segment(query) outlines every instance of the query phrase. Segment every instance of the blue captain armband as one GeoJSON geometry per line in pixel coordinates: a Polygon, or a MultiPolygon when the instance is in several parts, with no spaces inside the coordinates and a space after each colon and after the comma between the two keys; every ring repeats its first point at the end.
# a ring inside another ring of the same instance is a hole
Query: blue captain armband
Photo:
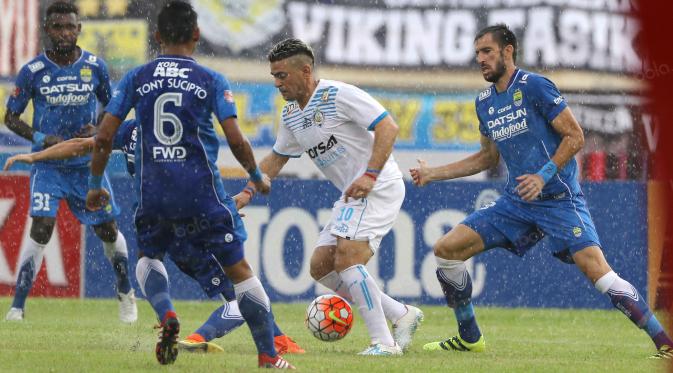
{"type": "Polygon", "coordinates": [[[545,184],[557,173],[558,169],[555,163],[551,160],[545,164],[536,174],[540,176],[544,181],[545,184]]]}

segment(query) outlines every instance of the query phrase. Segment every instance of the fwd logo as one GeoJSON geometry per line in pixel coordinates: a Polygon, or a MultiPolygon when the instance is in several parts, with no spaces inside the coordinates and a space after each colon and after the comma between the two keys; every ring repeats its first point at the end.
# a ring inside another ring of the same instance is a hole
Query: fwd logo
{"type": "Polygon", "coordinates": [[[306,151],[311,159],[313,159],[323,154],[327,151],[334,147],[338,142],[335,136],[333,135],[325,142],[321,142],[312,148],[306,151]]]}
{"type": "Polygon", "coordinates": [[[153,149],[153,157],[155,160],[166,161],[180,161],[186,158],[187,153],[185,148],[180,146],[168,147],[159,146],[155,146],[153,149]]]}
{"type": "MultiPolygon", "coordinates": [[[[81,252],[83,236],[82,226],[68,209],[66,203],[61,203],[57,218],[57,223],[50,241],[45,248],[43,266],[38,273],[37,277],[30,295],[64,297],[79,297],[81,287],[81,252]]],[[[17,272],[20,266],[19,259],[29,237],[31,222],[29,215],[30,194],[29,177],[24,175],[16,176],[0,176],[0,295],[9,295],[14,293],[14,286],[17,272]]]]}

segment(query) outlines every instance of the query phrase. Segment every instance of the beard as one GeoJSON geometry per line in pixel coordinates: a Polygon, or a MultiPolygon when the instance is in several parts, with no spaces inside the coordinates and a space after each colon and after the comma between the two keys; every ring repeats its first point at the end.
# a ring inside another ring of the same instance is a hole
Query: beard
{"type": "Polygon", "coordinates": [[[60,54],[67,54],[73,52],[77,47],[77,46],[76,42],[57,42],[51,41],[52,50],[57,53],[60,54]]]}
{"type": "Polygon", "coordinates": [[[501,52],[501,57],[496,63],[496,64],[495,68],[493,72],[489,74],[484,76],[485,80],[491,83],[495,83],[505,74],[506,70],[506,68],[504,62],[504,57],[501,52]]]}

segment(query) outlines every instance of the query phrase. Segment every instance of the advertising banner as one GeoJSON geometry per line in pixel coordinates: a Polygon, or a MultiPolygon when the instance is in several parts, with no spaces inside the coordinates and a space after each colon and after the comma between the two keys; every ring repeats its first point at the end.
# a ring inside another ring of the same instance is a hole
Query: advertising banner
{"type": "MultiPolygon", "coordinates": [[[[45,249],[44,261],[30,294],[32,296],[65,297],[79,297],[81,289],[82,258],[81,254],[84,231],[78,221],[69,210],[66,203],[62,202],[57,217],[57,223],[51,238],[45,249]]],[[[29,239],[31,220],[29,216],[30,203],[31,199],[44,202],[45,196],[37,193],[31,197],[28,175],[7,175],[0,175],[0,296],[14,295],[14,285],[20,264],[18,262],[24,242],[29,239]]]]}
{"type": "MultiPolygon", "coordinates": [[[[273,301],[306,301],[327,290],[315,284],[309,273],[309,260],[320,230],[329,217],[333,201],[339,197],[338,191],[326,181],[279,179],[274,182],[272,194],[267,198],[256,196],[253,204],[244,209],[244,220],[249,237],[246,243],[246,257],[264,284],[273,301]]],[[[444,300],[435,273],[436,266],[432,246],[441,236],[471,212],[498,197],[501,184],[482,182],[451,182],[433,184],[422,189],[407,183],[405,201],[395,225],[368,266],[372,275],[390,296],[414,303],[443,304],[444,300]]],[[[610,308],[610,301],[594,289],[575,266],[565,264],[553,257],[543,241],[521,259],[499,248],[478,256],[467,262],[473,281],[475,304],[500,306],[610,308]]],[[[584,185],[584,190],[607,258],[616,272],[626,278],[646,296],[647,274],[647,200],[645,184],[633,182],[609,182],[584,185]]],[[[91,234],[87,234],[85,297],[113,297],[113,276],[104,257],[100,241],[91,234]]],[[[134,197],[125,192],[133,186],[129,178],[116,178],[114,182],[116,196],[123,212],[119,222],[128,241],[132,266],[136,259],[136,242],[132,224],[132,206],[134,197]]],[[[181,299],[204,299],[203,293],[195,282],[180,272],[168,259],[166,263],[171,281],[171,295],[181,299]]],[[[230,191],[239,191],[244,181],[225,181],[225,188],[230,191]]]]}

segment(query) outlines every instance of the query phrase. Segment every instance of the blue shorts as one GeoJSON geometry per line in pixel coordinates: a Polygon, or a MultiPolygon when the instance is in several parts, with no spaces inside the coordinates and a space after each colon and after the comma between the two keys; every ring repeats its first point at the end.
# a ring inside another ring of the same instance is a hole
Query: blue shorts
{"type": "Polygon", "coordinates": [[[141,255],[152,258],[161,259],[167,253],[180,270],[197,281],[209,297],[213,297],[219,294],[223,294],[227,300],[235,299],[233,286],[224,271],[223,267],[231,266],[244,258],[243,243],[247,237],[240,215],[234,213],[233,215],[210,217],[197,217],[171,220],[158,217],[144,217],[136,219],[136,226],[138,241],[138,247],[141,255]]]}
{"type": "Polygon", "coordinates": [[[114,220],[119,213],[119,209],[114,199],[113,191],[105,174],[103,178],[103,186],[110,194],[110,204],[103,209],[96,211],[86,210],[86,197],[88,190],[88,179],[90,172],[89,167],[78,167],[74,168],[58,167],[35,166],[31,168],[30,184],[31,206],[30,213],[31,217],[56,217],[60,200],[65,198],[70,209],[80,222],[87,225],[97,225],[114,220]]]}
{"type": "Polygon", "coordinates": [[[502,247],[518,255],[522,256],[546,235],[554,256],[567,263],[572,263],[572,254],[590,246],[601,246],[595,227],[582,195],[557,199],[541,200],[526,202],[504,195],[498,199],[491,205],[476,211],[468,216],[462,223],[475,231],[481,236],[486,250],[496,247],[502,247]]]}

